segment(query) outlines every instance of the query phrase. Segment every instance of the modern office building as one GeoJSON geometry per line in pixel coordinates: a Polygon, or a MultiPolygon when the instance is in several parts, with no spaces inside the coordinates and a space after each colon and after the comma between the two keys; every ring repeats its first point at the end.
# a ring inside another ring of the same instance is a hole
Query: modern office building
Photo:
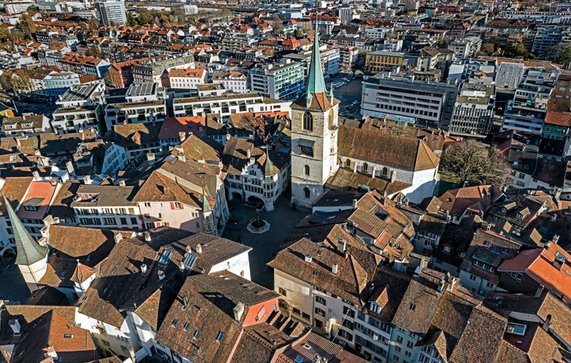
{"type": "Polygon", "coordinates": [[[250,87],[253,92],[257,92],[266,97],[284,100],[293,100],[302,94],[304,87],[304,80],[305,76],[304,67],[301,63],[293,62],[287,59],[280,63],[257,65],[250,73],[250,87]]]}
{"type": "Polygon", "coordinates": [[[537,135],[541,134],[546,114],[548,100],[557,80],[559,73],[553,69],[548,69],[540,67],[532,68],[526,70],[512,100],[508,102],[506,107],[503,125],[503,129],[508,130],[513,130],[537,135]]]}
{"type": "Polygon", "coordinates": [[[388,116],[401,122],[413,123],[424,126],[447,128],[452,117],[457,94],[457,87],[446,83],[419,81],[403,78],[391,77],[386,74],[379,74],[363,81],[361,108],[362,115],[380,118],[388,116]]]}
{"type": "Polygon", "coordinates": [[[383,71],[391,71],[395,67],[402,67],[405,63],[405,53],[400,52],[384,51],[377,51],[375,52],[371,52],[366,54],[365,59],[365,72],[370,74],[374,74],[383,71]]]}
{"type": "Polygon", "coordinates": [[[494,115],[495,99],[495,85],[465,83],[462,90],[455,103],[453,116],[449,128],[450,134],[463,135],[477,137],[485,137],[491,129],[494,115]]]}
{"type": "MultiPolygon", "coordinates": [[[[320,47],[320,56],[323,73],[325,77],[337,75],[340,71],[340,62],[341,58],[340,54],[340,50],[336,48],[328,48],[325,46],[320,47]]],[[[289,54],[284,56],[284,59],[289,59],[295,62],[299,62],[303,64],[305,68],[305,75],[309,74],[310,63],[311,57],[311,53],[312,52],[308,51],[303,53],[295,53],[289,54]]]]}
{"type": "Polygon", "coordinates": [[[557,26],[544,26],[538,28],[535,35],[533,42],[532,49],[532,53],[542,56],[551,48],[561,43],[563,34],[563,27],[557,26]]]}
{"type": "Polygon", "coordinates": [[[127,18],[126,13],[125,2],[120,0],[99,0],[96,5],[98,14],[101,22],[106,25],[123,25],[127,23],[127,18]]]}

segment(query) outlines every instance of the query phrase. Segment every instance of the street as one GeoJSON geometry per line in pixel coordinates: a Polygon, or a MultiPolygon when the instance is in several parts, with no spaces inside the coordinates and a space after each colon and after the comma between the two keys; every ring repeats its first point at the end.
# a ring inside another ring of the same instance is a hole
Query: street
{"type": "Polygon", "coordinates": [[[340,100],[340,106],[339,113],[341,117],[360,119],[360,106],[362,94],[362,78],[356,77],[349,82],[343,86],[334,90],[334,94],[336,98],[340,100]]]}
{"type": "Polygon", "coordinates": [[[18,265],[13,265],[8,268],[0,273],[0,294],[1,300],[24,303],[28,298],[30,294],[27,286],[17,266],[18,265]]]}

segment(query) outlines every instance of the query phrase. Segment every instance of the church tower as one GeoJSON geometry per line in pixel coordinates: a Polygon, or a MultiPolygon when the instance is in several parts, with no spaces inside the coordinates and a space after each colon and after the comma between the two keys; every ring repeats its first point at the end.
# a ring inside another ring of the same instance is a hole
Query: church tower
{"type": "Polygon", "coordinates": [[[25,281],[31,292],[39,288],[37,284],[45,274],[47,270],[48,247],[40,245],[30,234],[24,226],[6,197],[4,197],[4,201],[7,211],[8,217],[11,223],[16,246],[16,254],[17,252],[16,262],[25,281]]]}
{"type": "Polygon", "coordinates": [[[336,172],[338,167],[337,156],[338,115],[339,103],[333,96],[332,89],[328,92],[326,88],[321,63],[319,47],[319,36],[316,24],[310,67],[305,94],[294,102],[291,106],[292,120],[291,131],[291,167],[292,203],[299,206],[309,207],[324,193],[324,185],[328,178],[336,172]]]}

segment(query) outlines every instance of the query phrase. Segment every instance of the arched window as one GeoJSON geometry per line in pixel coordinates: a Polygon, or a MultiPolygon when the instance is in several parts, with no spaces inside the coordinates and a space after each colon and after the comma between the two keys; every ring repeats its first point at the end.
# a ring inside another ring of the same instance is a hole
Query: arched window
{"type": "Polygon", "coordinates": [[[363,171],[367,172],[368,170],[368,163],[364,162],[366,163],[363,163],[363,171]]]}
{"type": "Polygon", "coordinates": [[[348,168],[352,167],[351,166],[351,161],[350,159],[346,159],[345,166],[348,168]]]}
{"type": "Polygon", "coordinates": [[[310,197],[310,193],[311,195],[310,189],[307,187],[305,187],[304,190],[304,197],[307,199],[311,198],[310,197]]]}
{"type": "Polygon", "coordinates": [[[307,176],[311,175],[310,174],[310,167],[307,165],[305,165],[304,168],[304,174],[307,176]]]}
{"type": "Polygon", "coordinates": [[[303,129],[309,131],[313,131],[313,118],[310,112],[305,112],[303,116],[303,129]]]}

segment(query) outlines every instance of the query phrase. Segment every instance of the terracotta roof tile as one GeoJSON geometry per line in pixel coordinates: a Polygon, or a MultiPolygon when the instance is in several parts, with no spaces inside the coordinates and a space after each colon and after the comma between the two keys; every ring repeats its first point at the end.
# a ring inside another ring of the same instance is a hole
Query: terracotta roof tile
{"type": "Polygon", "coordinates": [[[439,159],[429,147],[427,147],[423,141],[413,139],[394,136],[382,131],[374,129],[361,129],[345,127],[341,127],[338,134],[339,154],[347,157],[379,164],[404,170],[417,171],[433,169],[438,167],[439,159]],[[372,147],[377,144],[379,147],[372,147]]]}

